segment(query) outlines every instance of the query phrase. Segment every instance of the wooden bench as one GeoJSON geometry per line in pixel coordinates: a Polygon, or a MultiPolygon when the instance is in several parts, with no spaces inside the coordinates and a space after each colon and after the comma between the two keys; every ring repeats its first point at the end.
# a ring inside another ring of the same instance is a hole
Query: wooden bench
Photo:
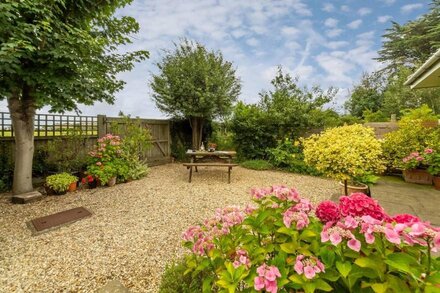
{"type": "Polygon", "coordinates": [[[228,169],[228,183],[230,183],[230,181],[231,171],[233,167],[238,166],[238,164],[228,163],[184,163],[183,165],[190,169],[189,176],[189,183],[191,183],[192,175],[192,170],[194,166],[197,170],[197,167],[205,166],[210,167],[227,167],[228,169]]]}

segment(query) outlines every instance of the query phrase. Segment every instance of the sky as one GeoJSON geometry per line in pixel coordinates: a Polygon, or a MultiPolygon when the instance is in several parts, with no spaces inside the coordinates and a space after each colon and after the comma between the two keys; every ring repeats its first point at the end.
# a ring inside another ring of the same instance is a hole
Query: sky
{"type": "MultiPolygon", "coordinates": [[[[299,77],[300,85],[309,86],[318,85],[325,89],[331,86],[340,88],[332,107],[342,111],[342,105],[349,95],[349,90],[358,81],[363,72],[370,72],[382,67],[375,59],[383,41],[382,36],[393,21],[403,24],[420,16],[428,11],[430,1],[382,0],[340,0],[328,1],[306,0],[134,0],[131,5],[119,10],[116,14],[132,16],[140,23],[140,32],[133,37],[133,44],[120,49],[124,51],[141,49],[150,51],[150,59],[138,64],[132,71],[120,74],[120,78],[126,81],[125,88],[117,94],[114,105],[98,103],[93,107],[79,106],[84,115],[106,114],[113,117],[121,110],[126,114],[147,118],[167,118],[155,106],[149,84],[152,74],[157,73],[156,64],[163,55],[163,49],[173,49],[173,43],[185,38],[199,42],[212,50],[220,50],[228,61],[232,62],[242,83],[242,92],[239,99],[248,103],[256,103],[259,98],[258,94],[261,90],[270,89],[270,81],[274,77],[277,66],[281,65],[287,73],[299,77]]],[[[4,102],[0,107],[0,111],[7,111],[4,102]]],[[[39,113],[47,113],[48,109],[43,107],[39,113]]]]}

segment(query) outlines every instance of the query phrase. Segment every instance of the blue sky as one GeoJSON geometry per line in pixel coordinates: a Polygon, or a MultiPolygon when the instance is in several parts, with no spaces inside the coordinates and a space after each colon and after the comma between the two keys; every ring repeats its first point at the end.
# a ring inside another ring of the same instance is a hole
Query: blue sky
{"type": "MultiPolygon", "coordinates": [[[[132,4],[119,11],[119,15],[129,15],[135,17],[141,26],[139,34],[134,37],[133,44],[122,50],[145,49],[150,52],[150,59],[140,64],[131,72],[120,74],[127,83],[124,90],[117,94],[117,99],[115,105],[97,104],[93,107],[80,107],[84,114],[98,114],[116,115],[119,111],[136,116],[155,118],[166,117],[156,109],[150,97],[151,93],[148,82],[151,78],[151,73],[156,71],[154,63],[160,60],[161,49],[172,48],[172,43],[183,37],[198,41],[211,49],[220,50],[228,60],[233,62],[242,81],[242,92],[240,99],[250,103],[258,101],[258,92],[269,87],[277,66],[282,65],[286,71],[300,78],[300,83],[308,86],[319,85],[323,88],[334,86],[340,88],[334,107],[340,107],[349,94],[349,90],[359,79],[362,72],[374,70],[382,66],[373,59],[381,45],[385,29],[391,26],[391,21],[402,23],[415,19],[429,10],[429,1],[379,0],[337,0],[333,1],[301,0],[165,0],[134,0],[132,4]]],[[[2,104],[0,110],[7,110],[2,104]]],[[[40,112],[47,112],[46,108],[40,112]]]]}

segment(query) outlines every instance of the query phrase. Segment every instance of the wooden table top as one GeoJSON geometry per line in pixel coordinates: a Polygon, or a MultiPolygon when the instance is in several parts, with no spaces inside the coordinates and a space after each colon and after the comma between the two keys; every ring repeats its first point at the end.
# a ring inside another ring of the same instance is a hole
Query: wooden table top
{"type": "Polygon", "coordinates": [[[188,156],[207,156],[211,155],[220,156],[235,156],[237,152],[233,151],[216,151],[212,152],[206,151],[187,151],[186,154],[188,156]]]}

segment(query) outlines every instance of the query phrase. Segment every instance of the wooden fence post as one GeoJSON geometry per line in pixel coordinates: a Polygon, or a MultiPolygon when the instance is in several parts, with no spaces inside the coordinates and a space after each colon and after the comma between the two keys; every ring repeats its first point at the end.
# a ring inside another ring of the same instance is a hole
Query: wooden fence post
{"type": "Polygon", "coordinates": [[[100,138],[106,135],[106,115],[97,115],[98,131],[98,138],[100,138]]]}

